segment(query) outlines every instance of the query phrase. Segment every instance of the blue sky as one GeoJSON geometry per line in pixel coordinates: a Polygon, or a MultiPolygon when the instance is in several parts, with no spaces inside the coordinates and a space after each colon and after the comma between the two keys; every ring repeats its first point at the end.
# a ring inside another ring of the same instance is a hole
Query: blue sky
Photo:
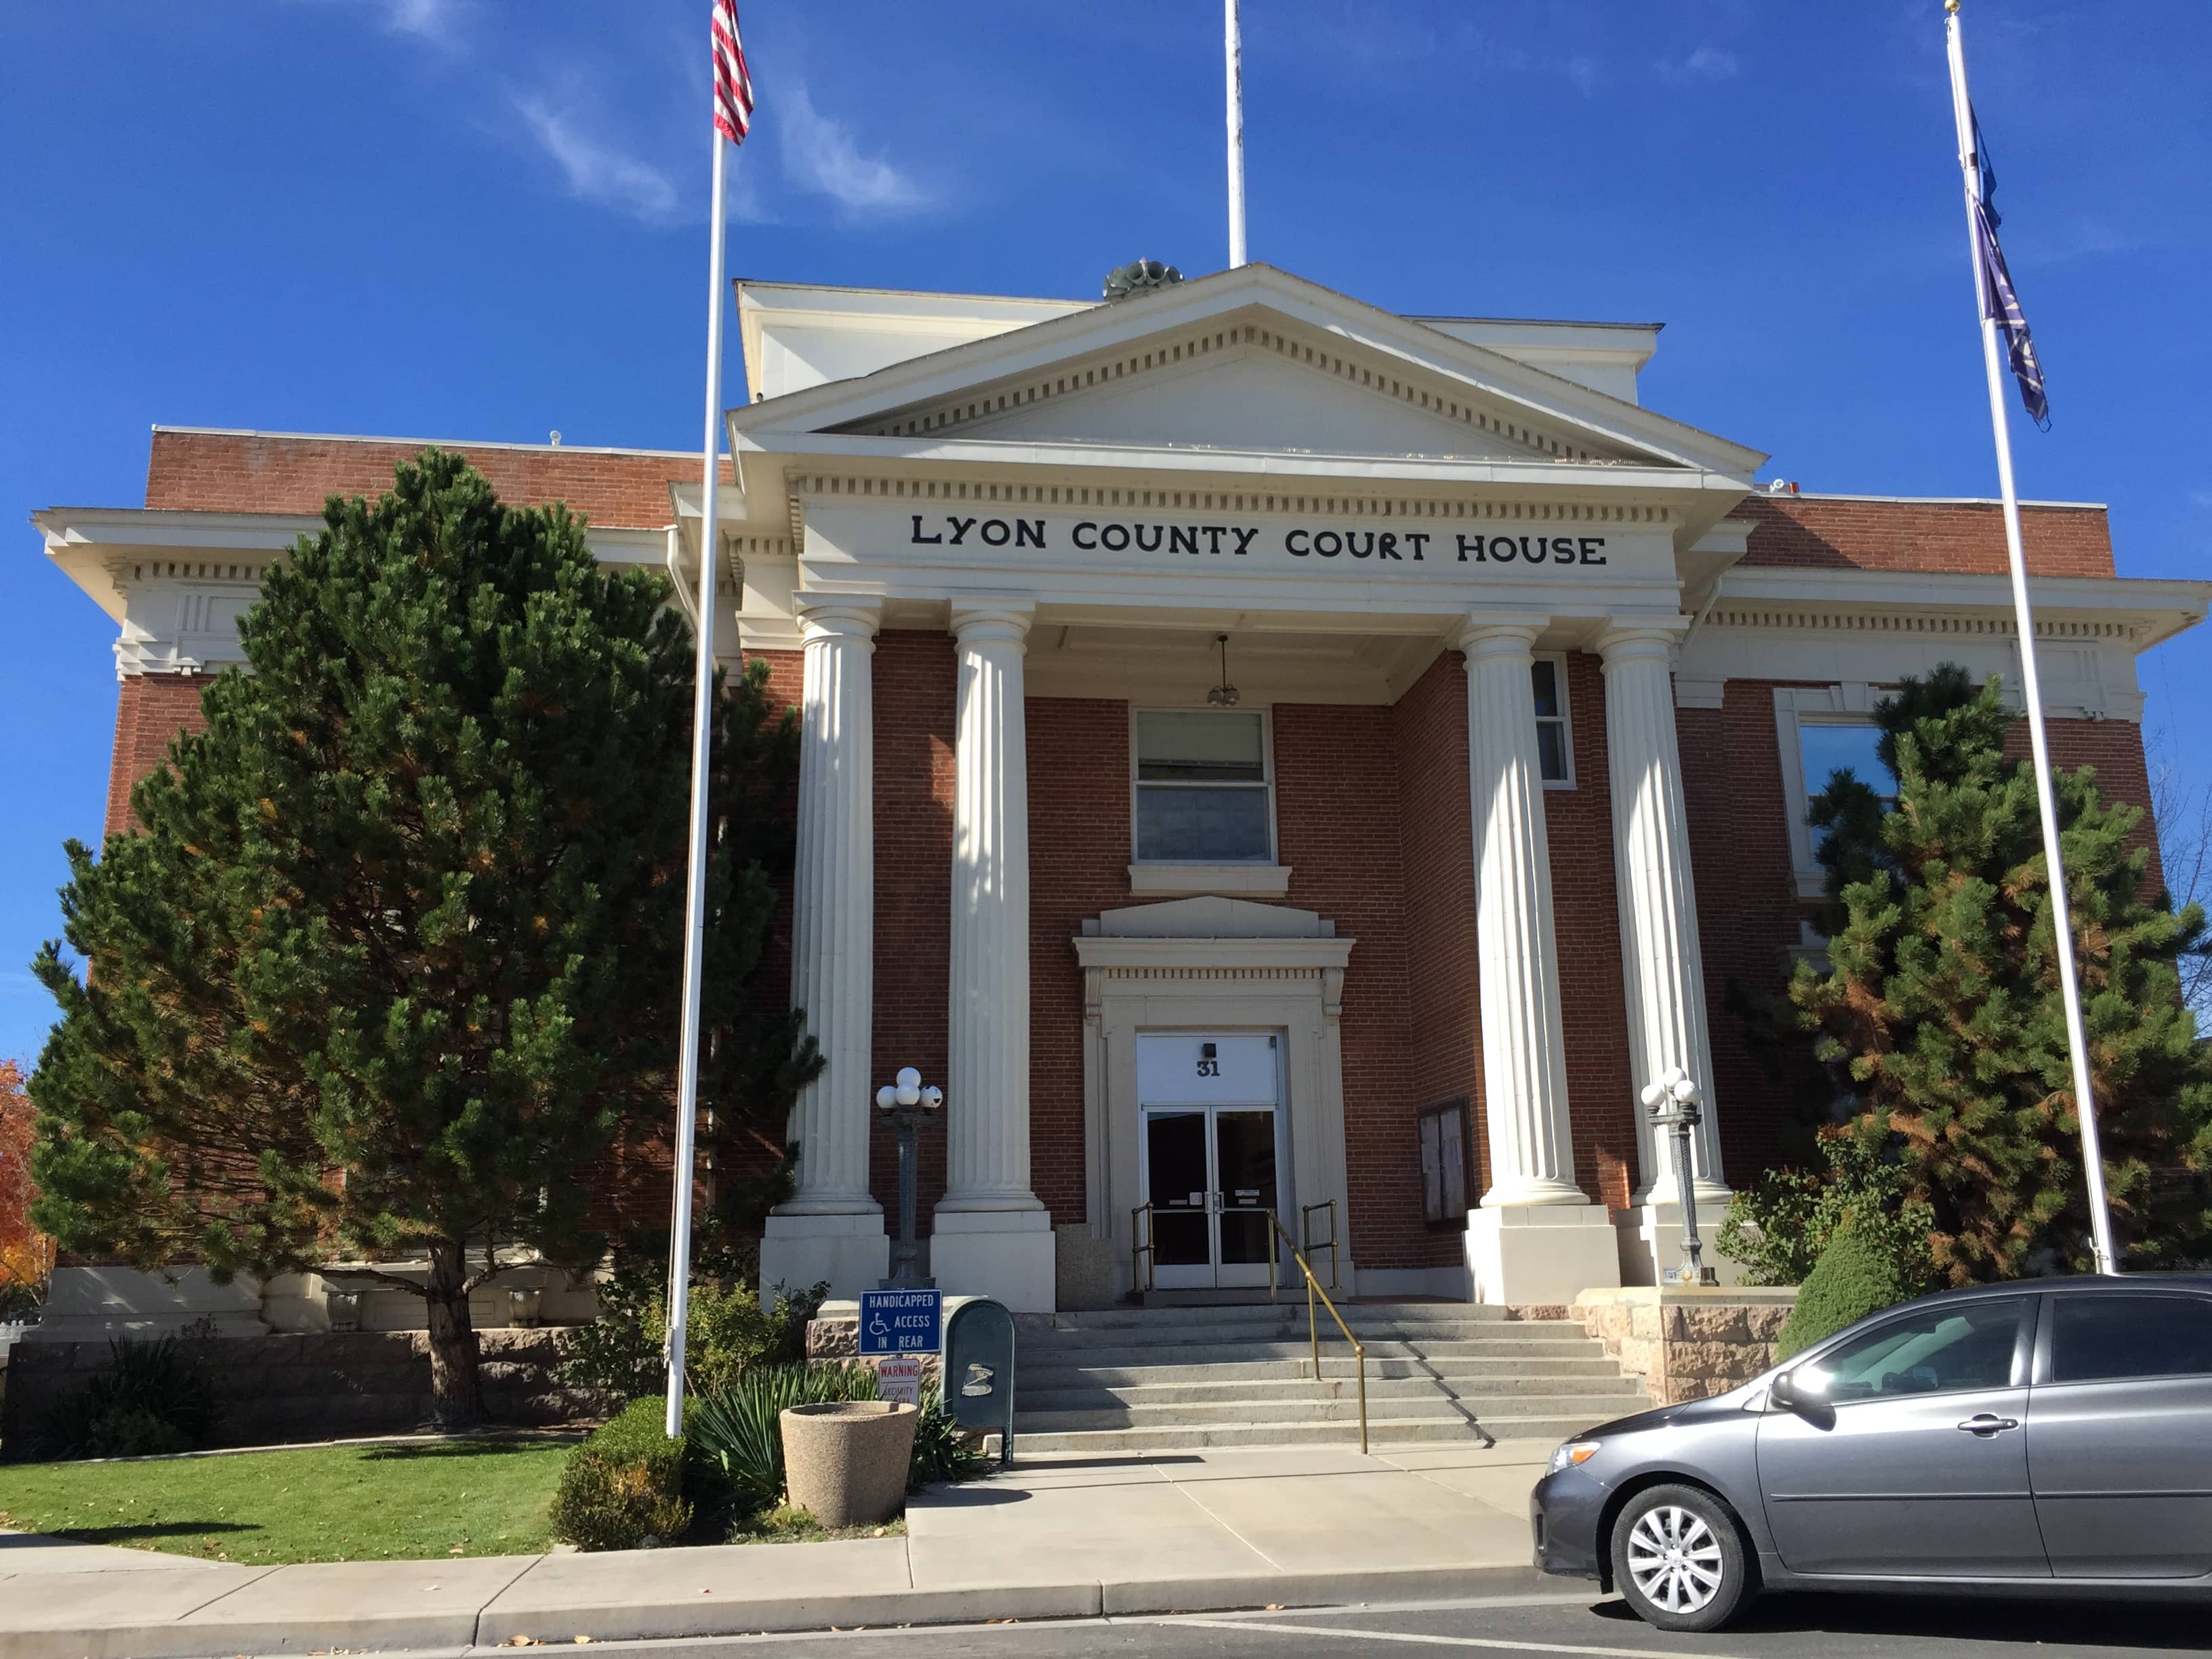
{"type": "MultiPolygon", "coordinates": [[[[0,522],[15,525],[3,583],[14,664],[0,720],[11,809],[0,816],[0,1053],[35,1056],[52,1010],[21,965],[58,927],[62,840],[100,831],[116,696],[110,623],[46,562],[25,515],[44,505],[139,503],[154,422],[457,438],[682,447],[697,442],[707,211],[705,0],[224,0],[221,6],[26,0],[0,10],[0,59],[15,70],[0,110],[0,522]]],[[[1822,490],[1986,495],[1994,490],[1936,0],[1245,0],[1250,252],[1381,306],[1411,312],[1665,321],[1644,400],[1668,413],[1775,453],[1770,473],[1822,490]]],[[[761,113],[735,168],[732,273],[830,283],[1087,296],[1109,266],[1149,255],[1200,273],[1224,264],[1218,5],[1212,1],[750,0],[741,7],[761,113]]],[[[2026,495],[2109,501],[2124,574],[2200,575],[2212,526],[2212,335],[2203,321],[2212,219],[2212,12],[2189,1],[1968,0],[1976,97],[2001,176],[2007,249],[2049,372],[2056,428],[2018,438],[2026,495]]],[[[2185,779],[2212,780],[2212,733],[2201,729],[2212,641],[2189,638],[2146,660],[2150,729],[2185,779]]]]}

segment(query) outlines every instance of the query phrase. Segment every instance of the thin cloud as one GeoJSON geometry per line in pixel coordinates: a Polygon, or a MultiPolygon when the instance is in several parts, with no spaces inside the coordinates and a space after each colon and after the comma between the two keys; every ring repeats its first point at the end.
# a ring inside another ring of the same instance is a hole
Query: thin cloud
{"type": "Polygon", "coordinates": [[[1598,82],[1599,74],[1597,63],[1590,58],[1577,55],[1570,58],[1565,67],[1567,77],[1578,92],[1586,99],[1593,95],[1598,82]]]}
{"type": "Polygon", "coordinates": [[[772,106],[785,179],[798,189],[829,198],[845,213],[857,216],[903,215],[930,206],[930,198],[916,181],[885,160],[864,155],[847,125],[816,110],[804,84],[793,80],[781,88],[772,106]]]}
{"type": "Polygon", "coordinates": [[[561,168],[574,196],[618,210],[648,224],[665,224],[678,216],[682,199],[672,179],[661,169],[586,131],[572,112],[557,108],[541,94],[516,94],[513,106],[540,146],[561,168]]]}
{"type": "Polygon", "coordinates": [[[1669,84],[1682,85],[1715,82],[1734,77],[1741,68],[1736,55],[1719,48],[1708,46],[1700,47],[1680,62],[1662,58],[1654,66],[1660,78],[1669,84]]]}

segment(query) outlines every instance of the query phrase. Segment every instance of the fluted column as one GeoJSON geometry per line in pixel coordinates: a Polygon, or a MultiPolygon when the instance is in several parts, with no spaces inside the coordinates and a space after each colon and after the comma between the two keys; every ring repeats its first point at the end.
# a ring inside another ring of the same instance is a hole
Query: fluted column
{"type": "Polygon", "coordinates": [[[874,908],[872,654],[881,608],[874,599],[801,600],[804,660],[796,856],[793,882],[793,1006],[802,1011],[825,1064],[794,1103],[788,1131],[799,1147],[795,1192],[768,1218],[761,1258],[763,1290],[830,1281],[834,1296],[848,1297],[875,1285],[886,1269],[887,1250],[880,1206],[869,1192],[869,1153],[874,908]]]}
{"type": "MultiPolygon", "coordinates": [[[[1609,782],[1633,1086],[1637,1090],[1680,1065],[1705,1089],[1705,1112],[1692,1149],[1698,1205],[1711,1224],[1729,1196],[1723,1181],[1706,1003],[1676,729],[1671,670],[1680,620],[1613,623],[1598,639],[1606,685],[1609,782]]],[[[1638,1107],[1641,1182],[1633,1202],[1645,1206],[1680,1202],[1669,1153],[1638,1107]]]]}
{"type": "Polygon", "coordinates": [[[1467,665],[1469,760],[1477,888],[1477,945],[1486,1103],[1492,1182],[1482,1206],[1587,1205],[1589,1200],[1574,1183],[1549,858],[1532,679],[1532,647],[1546,618],[1477,618],[1459,640],[1467,665]]]}
{"type": "Polygon", "coordinates": [[[947,1189],[934,1208],[930,1269],[944,1290],[992,1296],[1016,1311],[1050,1310],[1054,1305],[1054,1251],[1049,1217],[1031,1189],[1030,1155],[1029,820],[1023,662],[1032,609],[1026,602],[994,601],[952,607],[957,678],[949,998],[951,1021],[946,1088],[947,1189]]]}

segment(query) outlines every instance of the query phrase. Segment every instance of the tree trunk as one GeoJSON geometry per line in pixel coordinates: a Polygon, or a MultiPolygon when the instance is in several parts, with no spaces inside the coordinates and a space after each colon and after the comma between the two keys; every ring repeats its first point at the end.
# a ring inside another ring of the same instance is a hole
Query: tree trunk
{"type": "Polygon", "coordinates": [[[478,1346],[465,1288],[466,1272],[465,1249],[458,1241],[434,1244],[430,1253],[430,1271],[427,1285],[427,1316],[432,1374],[433,1422],[439,1429],[451,1431],[475,1428],[483,1417],[478,1363],[478,1346]]]}

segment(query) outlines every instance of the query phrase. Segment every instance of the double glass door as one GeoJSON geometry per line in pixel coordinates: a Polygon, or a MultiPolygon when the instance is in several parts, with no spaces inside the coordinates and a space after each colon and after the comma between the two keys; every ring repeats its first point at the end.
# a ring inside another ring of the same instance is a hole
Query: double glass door
{"type": "Polygon", "coordinates": [[[1204,1037],[1177,1035],[1139,1036],[1142,1200],[1149,1203],[1153,1284],[1164,1290],[1266,1285],[1273,1240],[1267,1213],[1279,1208],[1279,1042],[1274,1036],[1204,1037]]]}

